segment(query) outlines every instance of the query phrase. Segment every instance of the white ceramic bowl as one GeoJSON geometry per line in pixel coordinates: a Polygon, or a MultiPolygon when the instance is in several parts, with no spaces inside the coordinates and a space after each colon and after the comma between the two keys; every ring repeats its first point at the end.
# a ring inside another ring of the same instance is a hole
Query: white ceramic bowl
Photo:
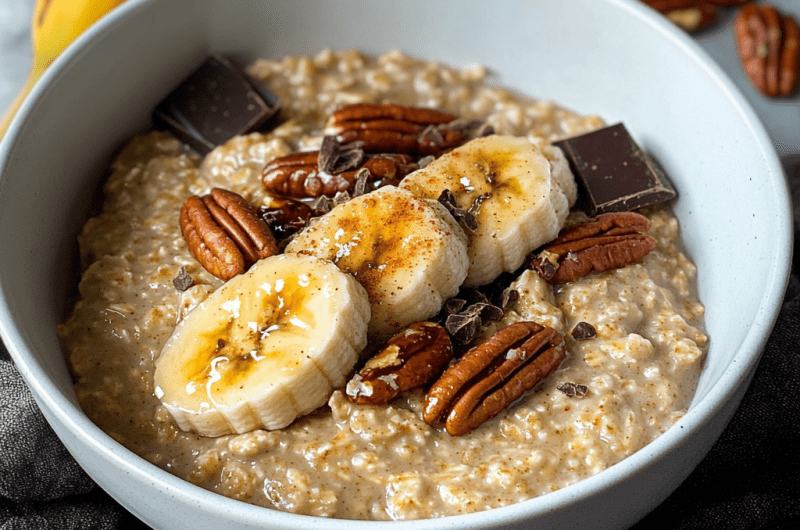
{"type": "Polygon", "coordinates": [[[129,136],[148,128],[151,108],[211,51],[231,54],[246,62],[259,56],[314,53],[323,48],[358,48],[375,53],[398,48],[414,55],[460,65],[483,62],[495,72],[502,83],[529,94],[554,100],[579,112],[600,114],[607,122],[624,121],[638,142],[659,160],[681,193],[673,206],[681,224],[686,249],[699,268],[699,296],[707,307],[706,324],[712,343],[692,407],[678,425],[625,461],[573,486],[527,502],[472,515],[395,524],[395,529],[496,528],[573,528],[591,520],[593,529],[628,527],[657,505],[690,473],[724,428],[743,394],[777,314],[788,274],[791,250],[790,204],[778,159],[758,119],[725,75],[687,36],[633,0],[536,0],[481,2],[476,0],[383,2],[294,0],[217,2],[209,0],[131,0],[80,38],[52,65],[21,110],[0,150],[0,249],[0,326],[3,338],[44,413],[71,452],[97,482],[137,516],[156,528],[216,529],[220,528],[345,529],[375,528],[375,523],[320,519],[275,512],[218,496],[182,481],[130,453],[91,423],[79,408],[56,335],[56,325],[64,313],[67,294],[75,281],[76,237],[109,158],[129,136]]]}

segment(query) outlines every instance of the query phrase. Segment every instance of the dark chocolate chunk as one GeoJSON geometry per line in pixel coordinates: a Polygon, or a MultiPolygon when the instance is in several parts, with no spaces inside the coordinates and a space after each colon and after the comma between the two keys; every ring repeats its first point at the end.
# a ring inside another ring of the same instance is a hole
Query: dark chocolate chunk
{"type": "Polygon", "coordinates": [[[194,281],[187,271],[183,265],[179,270],[178,276],[173,279],[173,284],[176,289],[180,291],[185,291],[194,285],[194,281]]]}
{"type": "Polygon", "coordinates": [[[587,340],[596,337],[597,335],[596,329],[590,323],[584,322],[579,322],[571,332],[571,336],[576,340],[587,340]]]}
{"type": "Polygon", "coordinates": [[[587,202],[588,214],[594,216],[604,213],[634,210],[646,206],[668,201],[676,196],[676,192],[664,173],[655,163],[634,141],[622,123],[554,143],[563,150],[580,185],[582,198],[587,202]]]}
{"type": "Polygon", "coordinates": [[[272,117],[280,107],[279,99],[259,82],[248,76],[228,59],[217,55],[211,55],[201,66],[176,88],[154,109],[153,119],[157,127],[169,130],[179,139],[202,155],[235,136],[254,131],[272,117]]]}
{"type": "Polygon", "coordinates": [[[569,397],[584,397],[588,392],[588,388],[586,385],[578,384],[571,382],[563,382],[558,384],[556,388],[560,391],[564,393],[569,397]]]}

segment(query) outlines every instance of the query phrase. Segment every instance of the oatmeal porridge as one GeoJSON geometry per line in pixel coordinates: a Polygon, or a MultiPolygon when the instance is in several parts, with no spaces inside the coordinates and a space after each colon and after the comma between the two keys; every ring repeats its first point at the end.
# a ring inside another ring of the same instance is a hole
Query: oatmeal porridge
{"type": "MultiPolygon", "coordinates": [[[[355,356],[324,395],[325,404],[275,427],[238,429],[227,420],[219,433],[179,422],[180,415],[165,397],[167,376],[153,377],[179,322],[187,330],[190,317],[240,280],[222,280],[205,269],[190,251],[178,217],[188,196],[207,197],[215,187],[231,191],[257,207],[271,202],[261,178],[266,164],[294,153],[321,150],[330,116],[347,104],[388,102],[437,110],[489,126],[496,136],[525,138],[542,163],[567,172],[563,156],[551,143],[605,127],[600,118],[581,116],[549,102],[532,99],[489,83],[489,72],[478,66],[458,69],[392,52],[373,58],[357,52],[324,51],[315,56],[256,61],[247,71],[280,97],[282,122],[270,131],[239,135],[201,157],[167,132],[154,131],[132,139],[111,164],[101,213],[87,222],[79,238],[83,269],[79,299],[58,332],[74,375],[77,397],[87,415],[114,439],[152,463],[195,484],[231,498],[289,512],[337,518],[391,520],[427,518],[480,511],[523,501],[570,485],[619,462],[659,436],[685,413],[692,397],[709,341],[703,330],[704,309],[695,296],[696,268],[681,251],[678,221],[663,203],[638,210],[647,220],[648,251],[629,264],[555,284],[525,262],[491,274],[509,296],[488,305],[501,313],[480,323],[474,334],[454,347],[456,358],[477,342],[476,335],[488,337],[520,322],[534,322],[560,337],[543,348],[558,353],[556,369],[496,414],[458,436],[425,419],[429,381],[379,404],[359,403],[359,383],[353,375],[386,338],[409,324],[386,315],[387,329],[364,323],[354,344],[355,356]],[[172,280],[190,278],[180,289],[172,280]]],[[[462,234],[454,219],[465,212],[436,203],[429,208],[450,221],[440,231],[457,233],[447,248],[463,248],[464,257],[447,261],[447,267],[462,267],[452,288],[433,297],[435,310],[413,316],[414,320],[436,319],[444,299],[455,298],[467,277],[479,288],[493,282],[475,272],[474,237],[462,234]]],[[[577,209],[566,217],[575,192],[568,181],[553,204],[559,216],[555,232],[533,247],[552,241],[563,226],[579,226],[587,217],[577,209]]],[[[412,185],[384,187],[339,205],[333,211],[388,189],[398,200],[419,201],[412,185]]],[[[371,302],[373,315],[380,311],[367,284],[368,293],[347,274],[339,288],[371,302]]],[[[342,246],[337,257],[312,257],[308,246],[297,252],[307,260],[340,259],[342,246]]],[[[444,155],[418,170],[432,172],[444,155]]],[[[287,250],[300,245],[302,233],[288,243],[287,250]]],[[[320,230],[327,213],[309,227],[320,230]]],[[[362,307],[344,315],[370,313],[362,307]]]]}

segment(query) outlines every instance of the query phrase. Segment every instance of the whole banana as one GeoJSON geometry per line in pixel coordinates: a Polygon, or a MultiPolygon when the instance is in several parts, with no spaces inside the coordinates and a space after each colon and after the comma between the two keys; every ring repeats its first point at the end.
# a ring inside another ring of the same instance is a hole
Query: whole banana
{"type": "Polygon", "coordinates": [[[79,35],[113,8],[125,0],[37,0],[34,10],[31,29],[33,56],[30,71],[25,83],[15,99],[6,111],[0,122],[0,139],[4,135],[13,117],[29,92],[53,60],[79,35]]]}

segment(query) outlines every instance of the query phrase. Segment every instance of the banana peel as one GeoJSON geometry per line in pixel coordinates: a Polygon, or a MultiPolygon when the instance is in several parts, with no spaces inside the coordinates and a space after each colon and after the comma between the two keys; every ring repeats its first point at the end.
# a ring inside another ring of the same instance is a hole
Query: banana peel
{"type": "Polygon", "coordinates": [[[15,99],[5,112],[0,122],[0,138],[3,137],[12,119],[32,88],[50,64],[72,41],[103,16],[125,0],[37,0],[32,19],[31,33],[33,49],[32,63],[27,79],[15,99]]]}

